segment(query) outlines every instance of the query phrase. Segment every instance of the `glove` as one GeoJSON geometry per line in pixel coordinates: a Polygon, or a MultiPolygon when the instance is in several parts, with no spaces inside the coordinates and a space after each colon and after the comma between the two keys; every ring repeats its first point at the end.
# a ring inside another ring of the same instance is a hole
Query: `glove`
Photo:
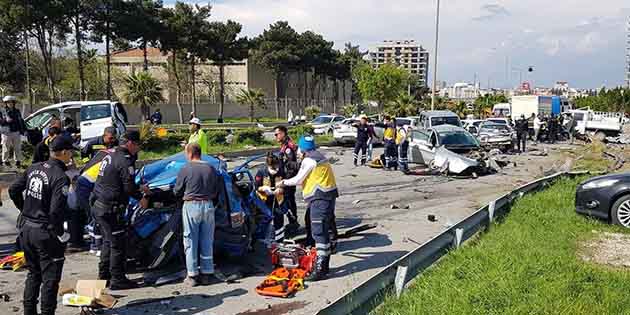
{"type": "Polygon", "coordinates": [[[70,234],[66,232],[64,232],[63,235],[59,236],[56,237],[58,238],[60,242],[64,243],[68,242],[70,238],[70,234]]]}

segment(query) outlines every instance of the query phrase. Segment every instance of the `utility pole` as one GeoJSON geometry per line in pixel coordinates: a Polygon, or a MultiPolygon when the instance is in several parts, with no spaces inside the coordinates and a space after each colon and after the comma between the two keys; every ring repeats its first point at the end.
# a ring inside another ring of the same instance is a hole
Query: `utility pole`
{"type": "Polygon", "coordinates": [[[438,52],[439,29],[439,18],[440,4],[440,0],[437,0],[436,20],[435,37],[434,61],[433,76],[432,89],[431,110],[434,110],[436,101],[437,76],[438,52]]]}

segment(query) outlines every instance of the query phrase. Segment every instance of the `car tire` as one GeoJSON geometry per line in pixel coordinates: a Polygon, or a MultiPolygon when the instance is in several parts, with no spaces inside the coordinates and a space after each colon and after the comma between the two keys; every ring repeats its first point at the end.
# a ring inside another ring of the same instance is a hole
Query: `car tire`
{"type": "Polygon", "coordinates": [[[625,195],[617,199],[613,206],[612,206],[610,215],[612,223],[626,228],[630,228],[630,193],[629,195],[625,195]]]}

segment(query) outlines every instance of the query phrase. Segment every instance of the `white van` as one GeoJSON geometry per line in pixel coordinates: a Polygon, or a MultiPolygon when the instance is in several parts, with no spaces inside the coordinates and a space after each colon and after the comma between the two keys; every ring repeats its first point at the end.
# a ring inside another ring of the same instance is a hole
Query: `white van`
{"type": "Polygon", "coordinates": [[[104,100],[102,101],[66,102],[47,106],[28,116],[25,121],[28,131],[28,141],[32,143],[41,141],[42,132],[50,123],[54,116],[62,119],[69,117],[74,120],[76,126],[80,129],[81,139],[80,146],[83,147],[87,141],[102,135],[105,128],[115,126],[120,136],[126,131],[127,115],[122,103],[104,100]]]}
{"type": "Polygon", "coordinates": [[[498,103],[493,106],[493,110],[492,111],[494,116],[497,117],[510,117],[511,115],[511,104],[507,103],[498,103]]]}

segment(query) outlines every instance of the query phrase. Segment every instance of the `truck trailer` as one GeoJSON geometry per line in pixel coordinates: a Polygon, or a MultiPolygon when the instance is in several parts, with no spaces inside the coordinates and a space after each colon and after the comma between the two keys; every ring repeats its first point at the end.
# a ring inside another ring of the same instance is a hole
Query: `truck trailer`
{"type": "Polygon", "coordinates": [[[523,115],[527,118],[531,117],[533,113],[536,115],[540,114],[549,115],[553,114],[557,116],[561,113],[570,109],[569,103],[565,98],[558,96],[545,96],[528,95],[524,96],[513,96],[511,102],[512,119],[518,119],[523,115]]]}

